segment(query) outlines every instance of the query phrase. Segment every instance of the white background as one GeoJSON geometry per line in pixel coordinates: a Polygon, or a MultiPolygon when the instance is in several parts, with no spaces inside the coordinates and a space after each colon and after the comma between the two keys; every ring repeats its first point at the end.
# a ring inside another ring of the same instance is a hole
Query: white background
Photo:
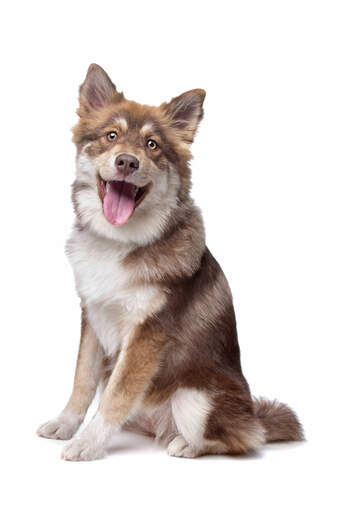
{"type": "Polygon", "coordinates": [[[337,510],[340,454],[340,197],[341,49],[339,1],[155,1],[83,2],[8,2],[1,11],[1,120],[1,298],[2,304],[1,387],[2,391],[1,448],[3,510],[207,510],[256,511],[337,510]],[[305,427],[307,443],[266,447],[260,455],[242,458],[210,457],[194,460],[173,459],[146,440],[118,435],[112,455],[103,461],[75,464],[59,460],[63,442],[43,440],[34,435],[39,424],[57,414],[63,407],[71,389],[79,335],[79,309],[71,271],[64,255],[64,243],[74,220],[69,194],[74,172],[74,152],[70,130],[76,121],[77,91],[91,61],[102,65],[128,98],[154,105],[197,86],[207,90],[206,113],[193,148],[193,194],[204,213],[209,247],[225,270],[234,294],[244,371],[254,394],[284,400],[296,410],[305,427]]]}

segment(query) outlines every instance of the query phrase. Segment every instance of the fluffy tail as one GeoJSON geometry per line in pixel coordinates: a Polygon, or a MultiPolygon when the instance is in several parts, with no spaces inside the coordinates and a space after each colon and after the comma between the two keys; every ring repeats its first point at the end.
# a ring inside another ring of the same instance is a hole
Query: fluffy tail
{"type": "Polygon", "coordinates": [[[254,399],[254,411],[256,416],[261,422],[265,430],[266,442],[281,441],[297,441],[304,440],[304,434],[303,429],[295,413],[286,405],[275,400],[273,401],[267,400],[263,398],[254,399]]]}

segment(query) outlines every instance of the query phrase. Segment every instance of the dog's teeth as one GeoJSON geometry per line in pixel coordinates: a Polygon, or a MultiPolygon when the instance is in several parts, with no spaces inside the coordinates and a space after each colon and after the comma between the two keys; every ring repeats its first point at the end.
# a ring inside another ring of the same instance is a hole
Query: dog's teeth
{"type": "Polygon", "coordinates": [[[109,190],[109,182],[105,182],[106,184],[105,183],[106,192],[110,191],[109,190]]]}

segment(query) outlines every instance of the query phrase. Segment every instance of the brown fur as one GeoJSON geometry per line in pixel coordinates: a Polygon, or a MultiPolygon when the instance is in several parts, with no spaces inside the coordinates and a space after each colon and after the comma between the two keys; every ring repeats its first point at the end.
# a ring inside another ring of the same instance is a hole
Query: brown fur
{"type": "Polygon", "coordinates": [[[124,264],[135,274],[137,282],[154,283],[158,282],[163,285],[171,281],[176,282],[181,278],[188,277],[192,275],[200,266],[202,255],[205,248],[204,233],[204,229],[200,212],[189,199],[186,203],[180,205],[174,214],[167,230],[161,238],[150,245],[138,247],[131,251],[124,260],[124,264]]]}
{"type": "MultiPolygon", "coordinates": [[[[132,149],[135,154],[143,150],[146,133],[140,133],[143,126],[151,123],[154,137],[162,151],[147,154],[160,171],[168,169],[169,162],[177,167],[181,182],[178,204],[162,236],[151,244],[134,248],[126,257],[123,263],[134,275],[135,283],[157,284],[165,291],[167,299],[161,311],[150,318],[137,330],[124,358],[119,362],[108,383],[100,407],[108,421],[122,423],[133,403],[142,393],[146,404],[154,406],[166,402],[179,387],[208,390],[214,405],[206,426],[205,436],[207,440],[220,442],[228,453],[244,453],[261,443],[264,430],[267,440],[302,439],[302,430],[295,415],[285,405],[252,400],[248,385],[242,373],[234,310],[231,293],[223,272],[205,245],[205,235],[201,215],[189,196],[191,181],[189,163],[191,156],[189,147],[203,113],[202,108],[195,122],[190,123],[172,119],[177,109],[182,109],[185,95],[159,107],[150,107],[126,100],[122,93],[118,93],[108,77],[100,73],[98,78],[104,83],[101,108],[92,108],[85,92],[87,79],[80,89],[80,121],[74,129],[74,140],[78,148],[91,141],[88,154],[95,157],[111,148],[105,134],[112,129],[120,133],[119,149],[126,151],[132,149]],[[128,130],[124,130],[119,123],[120,118],[126,119],[128,130]]],[[[204,91],[195,90],[190,93],[201,95],[203,101],[204,91]]],[[[82,185],[75,185],[75,191],[82,185]]],[[[188,121],[187,111],[184,116],[188,121]]]]}
{"type": "Polygon", "coordinates": [[[65,409],[77,415],[84,417],[89,406],[95,395],[98,384],[102,375],[103,351],[97,340],[93,331],[86,318],[86,311],[82,309],[81,333],[79,350],[76,367],[73,390],[70,399],[65,409]]]}
{"type": "Polygon", "coordinates": [[[299,441],[305,438],[302,427],[295,413],[285,404],[281,403],[276,400],[270,401],[263,398],[254,399],[254,414],[261,422],[265,429],[266,442],[281,441],[299,441]]]}
{"type": "Polygon", "coordinates": [[[163,346],[166,341],[164,332],[150,322],[146,322],[137,328],[133,338],[125,349],[123,349],[124,353],[119,359],[115,370],[112,374],[106,387],[102,397],[99,409],[103,416],[104,420],[108,423],[116,425],[123,425],[128,418],[132,408],[136,405],[139,398],[145,394],[150,384],[151,379],[158,369],[160,361],[160,354],[163,346]]]}
{"type": "MultiPolygon", "coordinates": [[[[144,167],[145,174],[176,172],[180,182],[177,201],[160,236],[145,244],[132,244],[120,263],[130,277],[128,288],[149,286],[154,292],[160,308],[151,307],[143,321],[137,323],[126,343],[114,357],[105,357],[86,318],[86,306],[83,312],[82,334],[73,392],[67,408],[80,415],[84,415],[94,394],[101,374],[105,387],[100,403],[99,410],[106,424],[130,428],[134,425],[146,434],[154,433],[153,417],[143,416],[131,419],[135,409],[142,405],[148,409],[167,408],[177,390],[185,389],[202,391],[209,399],[210,408],[205,423],[202,444],[199,448],[189,446],[187,453],[194,456],[210,453],[244,453],[257,448],[266,441],[303,440],[302,428],[296,416],[286,405],[261,399],[253,401],[247,382],[242,373],[235,316],[231,292],[222,270],[206,246],[203,222],[200,212],[190,197],[191,175],[189,164],[191,156],[189,148],[203,114],[202,104],[206,93],[200,89],[190,91],[158,107],[150,107],[126,100],[123,94],[118,92],[108,76],[99,66],[92,65],[80,90],[79,122],[73,130],[76,148],[100,162],[115,147],[118,152],[131,152],[147,163],[144,167]],[[151,150],[145,142],[151,136],[157,143],[157,150],[151,150]],[[119,134],[118,141],[111,142],[106,135],[112,130],[119,134]]],[[[79,231],[88,227],[82,220],[79,197],[89,185],[77,179],[72,190],[79,231]]],[[[168,407],[164,438],[185,441],[178,431],[168,407]]],[[[125,242],[112,240],[111,249],[120,249],[125,242]]],[[[98,194],[102,195],[101,182],[97,180],[98,194]]]]}

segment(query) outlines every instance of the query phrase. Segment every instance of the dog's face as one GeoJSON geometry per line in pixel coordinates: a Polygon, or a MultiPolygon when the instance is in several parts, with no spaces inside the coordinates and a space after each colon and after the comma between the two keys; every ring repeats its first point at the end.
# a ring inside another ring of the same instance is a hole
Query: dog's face
{"type": "Polygon", "coordinates": [[[100,236],[143,244],[147,243],[161,234],[176,207],[188,197],[190,185],[190,171],[187,163],[191,159],[190,149],[198,124],[203,114],[202,104],[206,93],[202,90],[197,89],[186,93],[158,107],[145,106],[125,99],[122,93],[118,93],[107,74],[98,65],[91,65],[84,82],[80,88],[80,105],[78,112],[80,119],[74,130],[74,138],[77,148],[77,175],[73,190],[73,198],[78,219],[81,225],[86,225],[100,236]]]}

